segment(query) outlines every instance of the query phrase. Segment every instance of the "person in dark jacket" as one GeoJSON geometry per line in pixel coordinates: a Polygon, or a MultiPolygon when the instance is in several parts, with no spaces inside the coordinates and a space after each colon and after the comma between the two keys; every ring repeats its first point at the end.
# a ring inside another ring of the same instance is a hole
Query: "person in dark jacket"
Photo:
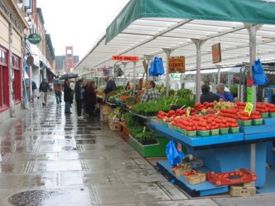
{"type": "Polygon", "coordinates": [[[45,80],[47,79],[43,79],[43,80],[40,85],[39,89],[39,93],[40,91],[43,95],[42,102],[43,100],[42,105],[42,106],[46,106],[47,102],[47,94],[50,90],[50,87],[47,81],[45,80]]]}
{"type": "Polygon", "coordinates": [[[78,117],[80,117],[82,113],[82,109],[84,97],[84,90],[82,86],[83,81],[82,80],[78,80],[75,86],[75,97],[77,109],[77,113],[78,117]]]}
{"type": "Polygon", "coordinates": [[[73,91],[70,87],[70,83],[68,79],[66,79],[64,83],[64,94],[65,110],[65,114],[71,114],[71,105],[73,102],[73,91]]]}
{"type": "Polygon", "coordinates": [[[92,81],[88,83],[86,88],[85,95],[85,101],[87,115],[88,113],[90,117],[91,116],[94,114],[95,108],[97,101],[96,90],[96,86],[94,81],[92,81]]]}
{"type": "Polygon", "coordinates": [[[202,93],[200,97],[200,103],[209,102],[219,101],[220,97],[219,99],[219,96],[211,92],[210,91],[210,87],[207,85],[203,85],[201,88],[202,93]]]}
{"type": "Polygon", "coordinates": [[[114,80],[109,78],[110,77],[106,77],[105,80],[107,83],[105,88],[104,91],[106,98],[106,99],[108,98],[108,94],[116,89],[116,84],[114,80]]]}

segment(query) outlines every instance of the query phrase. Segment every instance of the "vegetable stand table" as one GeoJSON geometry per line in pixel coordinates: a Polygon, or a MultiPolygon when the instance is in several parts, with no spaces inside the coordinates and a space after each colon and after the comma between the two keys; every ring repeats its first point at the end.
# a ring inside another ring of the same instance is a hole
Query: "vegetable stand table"
{"type": "MultiPolygon", "coordinates": [[[[251,144],[255,144],[256,150],[256,161],[255,159],[256,169],[255,171],[257,176],[256,185],[258,187],[263,187],[266,181],[266,165],[267,143],[275,139],[275,119],[266,119],[264,125],[258,126],[250,126],[241,128],[241,132],[236,134],[219,135],[215,136],[199,137],[190,137],[186,136],[180,132],[160,123],[158,120],[151,120],[150,123],[151,128],[162,134],[167,138],[176,142],[184,145],[188,148],[188,152],[203,160],[205,167],[201,169],[205,171],[224,172],[233,171],[240,168],[250,169],[251,144]]],[[[181,186],[191,193],[201,196],[217,194],[227,192],[229,188],[227,186],[217,187],[209,182],[197,185],[191,185],[186,182],[184,177],[178,177],[174,176],[172,169],[168,162],[169,161],[159,161],[157,164],[161,172],[165,173],[173,179],[181,186]]]]}

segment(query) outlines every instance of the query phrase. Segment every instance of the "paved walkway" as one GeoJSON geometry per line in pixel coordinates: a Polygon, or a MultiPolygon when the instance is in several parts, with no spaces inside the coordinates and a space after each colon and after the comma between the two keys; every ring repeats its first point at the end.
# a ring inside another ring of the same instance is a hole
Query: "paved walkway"
{"type": "Polygon", "coordinates": [[[181,191],[172,185],[135,151],[116,134],[107,129],[96,119],[89,119],[77,120],[75,113],[69,116],[64,115],[64,105],[56,105],[51,97],[51,102],[44,108],[37,104],[21,118],[10,123],[1,123],[0,127],[6,127],[0,131],[1,140],[0,173],[0,206],[88,206],[92,205],[117,206],[211,206],[224,205],[228,206],[247,205],[275,205],[273,196],[263,197],[268,203],[255,204],[259,198],[242,199],[201,199],[191,200],[181,191]]]}

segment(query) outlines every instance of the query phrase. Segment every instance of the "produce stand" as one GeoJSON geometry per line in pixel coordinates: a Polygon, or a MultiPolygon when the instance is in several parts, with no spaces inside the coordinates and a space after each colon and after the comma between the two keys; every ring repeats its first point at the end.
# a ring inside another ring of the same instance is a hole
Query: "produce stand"
{"type": "MultiPolygon", "coordinates": [[[[275,119],[271,118],[265,120],[265,124],[260,126],[252,126],[242,127],[240,133],[234,134],[222,135],[203,137],[188,137],[181,133],[162,124],[155,120],[151,120],[150,125],[156,131],[164,135],[169,139],[184,145],[188,147],[188,152],[204,160],[206,168],[204,170],[220,172],[233,171],[237,168],[250,168],[250,144],[256,144],[256,171],[257,176],[256,185],[258,187],[263,187],[266,181],[266,164],[267,142],[275,139],[275,127],[272,128],[272,122],[275,126],[275,119]]],[[[228,189],[217,187],[209,183],[205,183],[194,186],[195,185],[186,184],[185,177],[177,177],[173,174],[172,169],[168,161],[159,161],[157,164],[161,172],[167,174],[177,182],[180,185],[197,194],[200,196],[217,194],[227,192],[228,189]]]]}

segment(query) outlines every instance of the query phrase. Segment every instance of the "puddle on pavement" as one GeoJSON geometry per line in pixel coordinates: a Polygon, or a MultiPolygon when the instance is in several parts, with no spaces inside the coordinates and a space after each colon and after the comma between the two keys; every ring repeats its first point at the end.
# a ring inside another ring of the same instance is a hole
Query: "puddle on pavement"
{"type": "Polygon", "coordinates": [[[95,144],[96,142],[96,140],[94,139],[90,140],[76,140],[76,144],[95,144]]]}
{"type": "Polygon", "coordinates": [[[9,203],[10,203],[15,206],[42,206],[44,202],[51,198],[55,195],[58,195],[58,193],[51,191],[34,190],[32,191],[27,191],[15,194],[9,198],[9,203]]]}
{"type": "Polygon", "coordinates": [[[72,146],[65,146],[61,148],[65,151],[72,151],[77,150],[77,148],[72,146]]]}

